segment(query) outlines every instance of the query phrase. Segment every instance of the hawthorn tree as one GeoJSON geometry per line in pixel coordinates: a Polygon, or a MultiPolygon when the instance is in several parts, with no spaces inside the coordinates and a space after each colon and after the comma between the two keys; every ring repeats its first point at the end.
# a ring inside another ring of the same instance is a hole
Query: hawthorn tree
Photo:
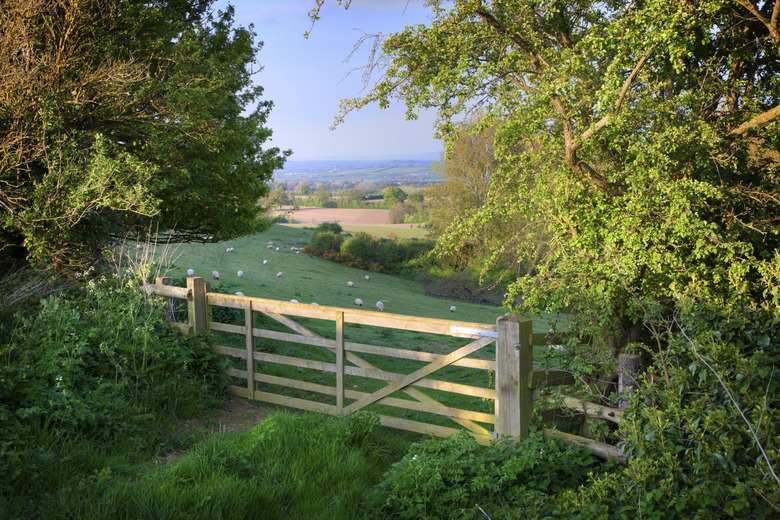
{"type": "MultiPolygon", "coordinates": [[[[344,100],[338,122],[349,112],[371,103],[404,102],[412,119],[420,109],[437,109],[439,135],[452,141],[458,134],[457,120],[465,113],[484,110],[484,124],[495,129],[493,144],[501,165],[491,176],[485,204],[452,224],[437,245],[440,252],[450,253],[464,247],[485,223],[510,219],[546,223],[550,246],[537,264],[536,276],[520,276],[510,289],[509,303],[522,294],[522,312],[566,310],[575,314],[574,329],[590,337],[595,350],[614,354],[639,337],[645,318],[689,298],[719,306],[776,304],[780,211],[780,47],[779,2],[738,0],[616,2],[507,0],[503,1],[465,0],[453,3],[431,0],[430,24],[409,26],[384,38],[380,53],[365,71],[381,74],[366,96],[344,100]]],[[[492,258],[500,258],[507,247],[522,249],[529,239],[519,227],[511,240],[489,242],[492,258]]]]}
{"type": "Polygon", "coordinates": [[[52,263],[60,267],[76,266],[98,255],[104,246],[134,230],[144,229],[153,223],[177,240],[220,240],[253,232],[264,227],[257,201],[267,193],[266,183],[274,169],[281,167],[288,152],[262,146],[272,133],[264,125],[272,102],[261,99],[262,89],[250,84],[259,47],[251,28],[234,27],[232,7],[218,14],[210,10],[211,0],[165,0],[154,2],[107,0],[0,0],[0,240],[0,249],[10,249],[36,263],[52,263]]]}

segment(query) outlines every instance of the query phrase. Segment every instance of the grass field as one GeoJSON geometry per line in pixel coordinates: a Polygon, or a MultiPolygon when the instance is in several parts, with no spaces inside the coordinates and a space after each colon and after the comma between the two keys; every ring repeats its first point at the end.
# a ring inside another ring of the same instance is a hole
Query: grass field
{"type": "MultiPolygon", "coordinates": [[[[315,303],[338,307],[354,307],[355,298],[361,298],[371,309],[378,300],[384,300],[384,311],[400,314],[485,323],[493,323],[506,312],[498,307],[438,298],[424,294],[419,284],[399,277],[364,271],[291,251],[292,247],[302,247],[309,242],[312,230],[277,224],[265,233],[217,244],[186,244],[179,247],[174,256],[174,268],[167,271],[166,275],[183,280],[188,269],[212,282],[212,286],[225,293],[241,292],[245,295],[286,301],[296,299],[303,303],[315,303]],[[221,276],[219,282],[212,279],[211,272],[217,270],[221,276]],[[225,253],[228,247],[234,247],[233,253],[225,253]],[[458,309],[454,314],[449,309],[454,305],[458,309]],[[348,280],[354,282],[354,287],[347,287],[348,280]],[[243,271],[243,278],[236,275],[239,270],[243,271]],[[369,275],[371,280],[365,281],[365,275],[369,275]],[[268,242],[274,243],[269,250],[268,242]],[[283,277],[276,277],[280,271],[283,277]]],[[[547,324],[541,321],[534,328],[539,332],[546,330],[547,324]]]]}
{"type": "MultiPolygon", "coordinates": [[[[398,277],[359,270],[291,250],[307,244],[313,230],[277,225],[265,233],[219,244],[181,246],[174,268],[168,273],[183,285],[187,269],[193,269],[196,275],[211,280],[213,291],[231,294],[239,291],[245,295],[284,301],[295,299],[299,302],[354,309],[356,297],[364,301],[364,309],[375,310],[376,301],[382,301],[387,313],[491,324],[506,312],[498,307],[427,296],[416,282],[398,277]],[[212,280],[212,270],[220,273],[219,281],[212,280]],[[451,313],[451,305],[458,309],[451,313]]],[[[471,340],[350,324],[345,327],[345,340],[356,343],[441,354],[450,353],[471,340]]],[[[265,353],[329,363],[335,362],[334,353],[320,347],[263,339],[256,348],[265,353]]],[[[313,369],[263,362],[262,372],[273,376],[335,387],[335,374],[313,369]]],[[[494,383],[492,373],[463,367],[447,367],[436,373],[435,379],[490,389],[494,383]]],[[[494,412],[492,400],[428,389],[425,393],[448,406],[488,413],[494,412]]],[[[408,374],[424,366],[426,362],[362,354],[363,359],[384,371],[408,374]]],[[[445,418],[424,413],[389,409],[384,405],[370,405],[370,411],[453,427],[457,425],[445,418]]],[[[335,404],[335,397],[273,385],[264,385],[263,390],[278,394],[335,404]]],[[[326,338],[335,338],[335,325],[332,321],[297,318],[297,322],[326,338]]],[[[374,392],[386,384],[374,379],[350,376],[345,381],[346,386],[363,392],[374,392]]],[[[213,320],[243,326],[242,311],[212,307],[213,320]]],[[[244,336],[224,332],[211,332],[212,340],[220,345],[244,349],[244,336]]],[[[256,327],[289,333],[287,328],[261,315],[256,323],[256,327]]],[[[475,353],[471,357],[495,360],[495,348],[491,345],[475,353]]],[[[538,319],[533,326],[536,332],[546,331],[549,323],[538,319]]],[[[246,364],[243,360],[233,359],[234,368],[243,370],[246,364]]],[[[243,388],[246,381],[237,377],[232,383],[243,388]]],[[[393,397],[408,399],[402,392],[396,392],[393,397]]]]}

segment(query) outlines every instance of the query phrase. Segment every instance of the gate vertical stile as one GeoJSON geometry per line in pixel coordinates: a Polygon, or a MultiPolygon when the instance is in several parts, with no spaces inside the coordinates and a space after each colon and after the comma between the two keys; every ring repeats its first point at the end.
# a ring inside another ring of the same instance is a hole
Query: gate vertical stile
{"type": "Polygon", "coordinates": [[[251,300],[246,302],[245,309],[246,346],[247,356],[246,360],[247,364],[247,398],[254,399],[255,385],[255,361],[254,357],[255,349],[255,339],[253,331],[254,325],[254,313],[251,300]]]}
{"type": "Polygon", "coordinates": [[[533,391],[529,384],[529,374],[533,372],[532,341],[532,323],[530,319],[514,314],[497,318],[496,363],[496,412],[495,427],[497,437],[507,436],[517,440],[527,437],[533,409],[533,391]]]}
{"type": "Polygon", "coordinates": [[[337,312],[336,319],[336,394],[337,415],[342,415],[344,406],[344,312],[337,312]]]}

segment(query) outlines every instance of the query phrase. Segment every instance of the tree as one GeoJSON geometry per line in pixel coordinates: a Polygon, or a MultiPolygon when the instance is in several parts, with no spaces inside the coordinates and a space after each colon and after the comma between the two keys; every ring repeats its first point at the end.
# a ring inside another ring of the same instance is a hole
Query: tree
{"type": "Polygon", "coordinates": [[[210,11],[211,0],[196,0],[158,3],[151,9],[145,3],[113,0],[42,0],[0,0],[0,167],[0,227],[4,246],[19,247],[31,261],[65,266],[82,263],[98,254],[104,246],[133,230],[146,229],[153,222],[176,240],[220,240],[253,232],[263,227],[257,200],[268,192],[265,183],[288,155],[275,148],[261,149],[272,132],[264,126],[271,103],[260,98],[263,89],[250,85],[256,53],[261,49],[250,29],[233,27],[233,9],[215,14],[210,11]]]}
{"type": "Polygon", "coordinates": [[[421,206],[424,202],[424,196],[422,192],[415,192],[408,195],[407,203],[416,206],[421,206]]]}
{"type": "Polygon", "coordinates": [[[295,191],[301,195],[306,196],[310,194],[311,193],[311,189],[308,183],[304,182],[302,182],[296,185],[295,191]]]}
{"type": "Polygon", "coordinates": [[[313,195],[313,197],[317,205],[322,206],[326,203],[331,200],[332,197],[330,192],[324,184],[320,184],[317,188],[313,195]]]}
{"type": "MultiPolygon", "coordinates": [[[[456,116],[471,109],[485,110],[485,125],[495,127],[494,145],[502,166],[490,177],[489,202],[453,224],[437,248],[449,252],[466,245],[484,223],[507,218],[549,223],[550,250],[537,266],[538,275],[518,278],[508,296],[523,295],[522,311],[567,309],[577,314],[572,326],[612,355],[640,337],[643,322],[653,313],[670,311],[684,298],[719,306],[777,304],[778,292],[771,289],[780,271],[778,222],[780,218],[780,81],[779,3],[742,0],[612,2],[462,1],[454,4],[433,0],[430,24],[411,26],[384,39],[381,58],[367,66],[382,75],[366,96],[343,101],[337,123],[350,111],[377,101],[381,107],[399,99],[407,104],[409,118],[425,107],[439,110],[439,134],[452,141],[457,134],[456,116]],[[538,146],[520,146],[531,137],[538,146]]],[[[520,244],[529,239],[517,233],[512,243],[520,244]]]]}
{"type": "Polygon", "coordinates": [[[353,201],[358,202],[363,200],[366,194],[364,190],[357,188],[351,188],[347,193],[346,197],[348,201],[353,201]]]}
{"type": "Polygon", "coordinates": [[[400,188],[391,186],[386,188],[383,193],[383,198],[386,203],[393,205],[405,202],[407,198],[407,194],[400,188]]]}

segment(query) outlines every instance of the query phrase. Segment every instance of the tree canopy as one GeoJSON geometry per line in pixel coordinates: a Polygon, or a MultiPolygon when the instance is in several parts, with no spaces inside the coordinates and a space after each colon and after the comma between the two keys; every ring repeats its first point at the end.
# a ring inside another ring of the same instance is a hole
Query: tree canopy
{"type": "Polygon", "coordinates": [[[17,248],[32,261],[63,266],[81,262],[130,230],[145,228],[154,222],[177,240],[219,240],[257,231],[262,227],[257,200],[267,192],[266,183],[274,169],[281,167],[287,152],[261,146],[272,134],[264,125],[272,102],[261,99],[262,89],[251,84],[260,47],[251,28],[234,27],[232,7],[218,14],[211,11],[212,0],[167,0],[156,2],[105,0],[0,0],[0,248],[17,248]]]}
{"type": "MultiPolygon", "coordinates": [[[[577,329],[611,338],[625,347],[645,316],[687,298],[718,305],[758,305],[776,298],[780,212],[780,73],[779,3],[742,0],[599,2],[576,0],[432,1],[430,24],[409,26],[383,39],[381,56],[367,67],[381,76],[366,96],[343,101],[340,117],[369,103],[405,102],[410,118],[422,109],[437,109],[439,135],[451,139],[456,136],[458,119],[475,110],[485,111],[484,125],[495,128],[494,147],[502,165],[491,177],[486,204],[453,224],[437,247],[451,252],[465,245],[484,223],[511,217],[541,223],[549,234],[548,248],[537,264],[537,275],[520,277],[511,287],[509,302],[522,295],[524,311],[567,309],[578,315],[577,329]]],[[[500,258],[506,246],[516,249],[529,239],[518,232],[512,240],[492,242],[493,257],[500,258]]]]}

